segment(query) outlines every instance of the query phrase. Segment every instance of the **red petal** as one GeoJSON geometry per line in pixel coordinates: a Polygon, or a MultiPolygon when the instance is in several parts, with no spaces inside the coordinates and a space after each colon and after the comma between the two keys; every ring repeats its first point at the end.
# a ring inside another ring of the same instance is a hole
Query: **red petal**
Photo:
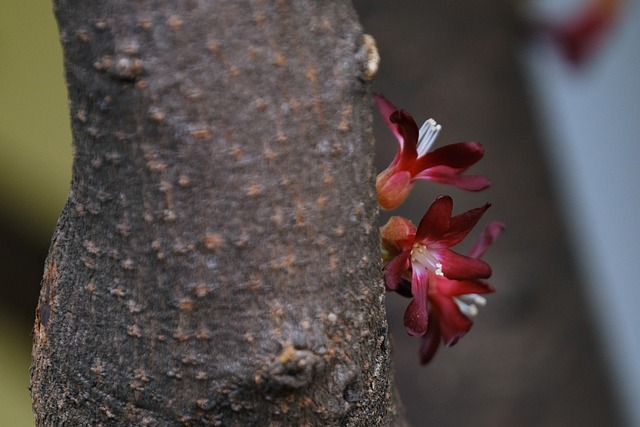
{"type": "Polygon", "coordinates": [[[428,320],[428,328],[426,334],[422,338],[419,354],[420,354],[420,363],[424,365],[430,362],[440,345],[441,335],[437,316],[433,316],[432,313],[429,313],[428,320]]]}
{"type": "Polygon", "coordinates": [[[411,290],[414,297],[407,307],[404,316],[404,324],[408,334],[416,336],[421,336],[427,331],[428,315],[427,311],[428,279],[428,272],[423,266],[416,264],[412,270],[411,290]]]}
{"type": "Polygon", "coordinates": [[[552,31],[552,36],[562,51],[566,58],[575,64],[579,64],[587,58],[597,45],[614,21],[616,11],[619,1],[611,0],[602,0],[593,2],[583,12],[552,31]]]}
{"type": "Polygon", "coordinates": [[[451,218],[450,222],[450,226],[446,233],[442,236],[441,241],[444,245],[445,243],[447,247],[451,247],[461,242],[469,233],[477,223],[482,216],[491,205],[488,203],[481,207],[472,209],[466,212],[457,215],[451,218]]]}
{"type": "Polygon", "coordinates": [[[451,214],[453,207],[453,201],[451,197],[447,196],[439,196],[430,206],[420,222],[417,230],[415,239],[418,243],[426,241],[433,242],[439,241],[449,228],[450,224],[451,214]]]}
{"type": "Polygon", "coordinates": [[[461,170],[447,167],[448,166],[434,166],[434,167],[427,169],[413,177],[413,180],[427,180],[457,187],[469,191],[480,191],[487,188],[491,185],[491,181],[482,176],[470,176],[460,175],[461,170]]]}
{"type": "Polygon", "coordinates": [[[501,233],[504,230],[505,226],[504,224],[498,221],[494,221],[487,225],[470,251],[468,256],[472,258],[480,258],[484,253],[490,245],[492,245],[495,240],[501,233]]]}
{"type": "Polygon", "coordinates": [[[417,156],[416,147],[419,133],[417,125],[411,115],[405,111],[399,109],[380,94],[375,94],[374,97],[377,107],[385,122],[396,138],[399,144],[400,148],[398,153],[391,165],[396,165],[400,160],[413,161],[417,156]]]}
{"type": "Polygon", "coordinates": [[[443,267],[442,268],[443,273],[446,278],[454,280],[462,280],[488,278],[491,274],[491,267],[483,261],[458,254],[448,249],[437,252],[436,256],[443,267]]]}
{"type": "Polygon", "coordinates": [[[417,152],[416,148],[419,135],[419,130],[415,121],[409,113],[403,110],[399,110],[391,114],[390,120],[396,127],[402,139],[400,142],[401,146],[401,155],[400,162],[410,163],[409,164],[404,166],[409,168],[417,157],[417,152]]]}
{"type": "Polygon", "coordinates": [[[427,311],[417,303],[416,299],[412,299],[407,307],[404,314],[403,323],[408,334],[414,336],[420,336],[424,335],[427,329],[428,319],[427,311]]]}
{"type": "Polygon", "coordinates": [[[399,110],[390,101],[380,94],[374,94],[374,99],[379,112],[385,121],[387,125],[391,130],[394,134],[400,143],[401,135],[397,131],[396,126],[390,120],[391,114],[399,110]]]}
{"type": "Polygon", "coordinates": [[[484,150],[481,144],[474,142],[463,142],[452,144],[441,147],[419,158],[416,163],[417,172],[429,168],[440,165],[447,166],[453,168],[464,170],[479,161],[484,156],[484,150]]]}
{"type": "Polygon", "coordinates": [[[384,268],[384,278],[386,287],[390,290],[394,290],[396,289],[401,278],[404,273],[409,267],[409,260],[410,250],[405,250],[390,261],[384,268]]]}
{"type": "Polygon", "coordinates": [[[418,131],[417,126],[411,115],[404,111],[401,111],[394,105],[380,94],[375,94],[374,97],[377,107],[385,122],[396,138],[399,145],[399,149],[389,168],[398,166],[399,163],[404,163],[402,167],[406,169],[408,165],[406,163],[411,163],[417,156],[416,147],[418,135],[418,131]]]}
{"type": "Polygon", "coordinates": [[[454,345],[458,340],[468,332],[474,323],[462,313],[453,299],[440,295],[436,295],[431,298],[433,305],[432,309],[439,320],[440,331],[445,345],[450,346],[454,345]]]}
{"type": "Polygon", "coordinates": [[[430,278],[429,295],[431,299],[435,293],[451,297],[469,294],[482,294],[491,293],[495,291],[489,284],[478,280],[450,280],[445,277],[431,276],[430,278]]]}

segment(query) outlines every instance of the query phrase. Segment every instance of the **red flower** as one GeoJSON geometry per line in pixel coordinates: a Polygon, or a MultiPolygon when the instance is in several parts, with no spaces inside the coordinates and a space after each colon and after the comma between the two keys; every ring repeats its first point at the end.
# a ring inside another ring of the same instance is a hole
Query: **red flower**
{"type": "Polygon", "coordinates": [[[592,55],[606,34],[614,24],[622,2],[618,0],[593,0],[574,15],[558,23],[550,22],[534,22],[530,25],[533,31],[549,34],[554,42],[566,59],[575,65],[580,65],[592,55]]]}
{"type": "Polygon", "coordinates": [[[400,217],[392,217],[381,230],[383,257],[385,261],[384,274],[385,283],[388,289],[406,294],[408,290],[403,289],[404,284],[410,283],[410,295],[414,297],[404,313],[404,325],[410,335],[422,336],[427,332],[428,314],[427,306],[430,280],[434,277],[441,277],[460,281],[473,280],[490,277],[491,271],[490,266],[477,258],[461,255],[448,248],[461,242],[488,208],[489,204],[452,217],[453,200],[448,196],[440,196],[431,205],[416,228],[410,221],[400,217]]]}
{"type": "MultiPolygon", "coordinates": [[[[478,305],[485,305],[486,301],[482,294],[495,292],[493,288],[487,283],[477,279],[467,280],[453,280],[429,273],[429,282],[428,299],[430,306],[428,317],[428,328],[426,333],[422,338],[420,353],[421,364],[427,364],[435,354],[441,341],[445,346],[453,346],[463,336],[468,332],[473,324],[472,318],[478,314],[478,305]]],[[[470,252],[468,256],[478,260],[504,229],[504,224],[494,221],[488,225],[470,252]]]]}
{"type": "Polygon", "coordinates": [[[435,140],[441,128],[433,119],[427,120],[419,130],[411,114],[403,110],[399,110],[389,101],[380,95],[375,95],[375,100],[378,108],[385,121],[398,140],[399,146],[398,152],[389,167],[378,175],[376,182],[376,187],[380,206],[385,209],[393,209],[399,206],[407,197],[411,188],[416,180],[428,180],[446,184],[450,184],[466,190],[477,191],[487,188],[490,184],[489,180],[480,176],[462,176],[461,173],[481,159],[485,152],[480,144],[475,142],[463,142],[442,147],[431,152],[427,152],[435,140]]]}

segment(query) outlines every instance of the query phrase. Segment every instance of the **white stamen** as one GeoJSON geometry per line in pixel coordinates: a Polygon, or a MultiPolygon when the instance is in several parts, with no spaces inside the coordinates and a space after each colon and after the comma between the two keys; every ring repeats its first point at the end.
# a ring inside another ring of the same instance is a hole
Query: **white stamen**
{"type": "Polygon", "coordinates": [[[440,276],[444,276],[442,269],[442,265],[436,258],[424,245],[420,244],[415,244],[411,252],[411,261],[416,262],[420,264],[437,275],[440,276]]]}
{"type": "Polygon", "coordinates": [[[419,157],[425,154],[429,149],[437,137],[439,133],[442,128],[434,119],[430,118],[431,119],[426,120],[419,130],[419,134],[417,146],[417,153],[419,157]]]}
{"type": "Polygon", "coordinates": [[[481,295],[475,294],[467,294],[457,297],[459,298],[466,303],[471,304],[473,304],[481,306],[485,306],[487,302],[486,298],[482,297],[481,295]]]}
{"type": "Polygon", "coordinates": [[[477,306],[482,306],[486,305],[486,299],[480,295],[476,294],[464,294],[454,298],[454,300],[462,312],[469,317],[476,317],[479,311],[477,306]]]}
{"type": "Polygon", "coordinates": [[[435,274],[442,277],[444,276],[444,274],[442,270],[442,266],[443,267],[441,263],[437,262],[436,265],[436,267],[435,274]]]}
{"type": "Polygon", "coordinates": [[[478,308],[473,304],[468,304],[457,297],[454,297],[454,300],[462,312],[469,317],[474,317],[478,315],[478,308]]]}

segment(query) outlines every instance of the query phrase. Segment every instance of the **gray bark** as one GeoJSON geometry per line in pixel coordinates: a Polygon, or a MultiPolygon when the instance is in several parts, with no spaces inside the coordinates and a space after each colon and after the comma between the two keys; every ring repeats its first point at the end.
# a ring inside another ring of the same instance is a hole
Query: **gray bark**
{"type": "Polygon", "coordinates": [[[55,6],[63,47],[73,133],[74,160],[70,194],[55,231],[45,269],[34,332],[31,390],[37,425],[368,425],[404,425],[392,380],[377,235],[369,84],[371,51],[351,5],[342,1],[235,1],[56,0],[55,6]]]}

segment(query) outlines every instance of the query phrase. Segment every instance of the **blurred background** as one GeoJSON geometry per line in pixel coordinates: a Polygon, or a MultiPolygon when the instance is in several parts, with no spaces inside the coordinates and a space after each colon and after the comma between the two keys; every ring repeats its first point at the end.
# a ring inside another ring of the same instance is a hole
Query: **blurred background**
{"type": "MultiPolygon", "coordinates": [[[[494,204],[469,240],[491,219],[503,220],[509,227],[485,256],[495,271],[490,283],[497,289],[479,315],[471,332],[452,348],[442,348],[427,367],[418,366],[418,340],[406,336],[401,320],[407,300],[389,294],[388,302],[398,385],[410,419],[415,426],[640,426],[640,393],[638,288],[640,244],[638,170],[631,162],[640,157],[636,136],[640,127],[640,56],[636,47],[640,37],[640,12],[637,1],[595,0],[487,0],[396,2],[357,0],[355,4],[366,32],[375,36],[382,59],[375,89],[412,114],[418,123],[431,116],[444,126],[436,145],[475,140],[485,145],[486,157],[470,171],[490,177],[494,186],[482,193],[468,193],[431,183],[418,183],[406,204],[395,212],[417,222],[437,194],[452,194],[457,213],[490,201],[494,204]]],[[[60,49],[50,2],[3,1],[0,5],[0,328],[0,426],[33,426],[28,388],[32,323],[44,261],[56,219],[64,203],[70,177],[71,146],[60,49]]],[[[396,141],[376,115],[377,163],[381,171],[395,155],[396,141]]]]}
{"type": "Polygon", "coordinates": [[[69,121],[62,67],[61,51],[51,1],[34,1],[2,0],[0,4],[0,426],[15,427],[34,426],[28,389],[31,343],[31,332],[44,262],[55,223],[65,201],[70,180],[71,153],[69,121]]]}

